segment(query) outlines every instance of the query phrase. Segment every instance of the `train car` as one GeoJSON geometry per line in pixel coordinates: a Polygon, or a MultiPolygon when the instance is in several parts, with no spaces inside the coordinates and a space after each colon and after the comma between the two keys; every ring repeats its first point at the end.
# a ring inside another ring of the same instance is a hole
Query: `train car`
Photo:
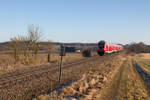
{"type": "Polygon", "coordinates": [[[110,44],[105,41],[100,41],[99,43],[98,41],[97,50],[98,55],[102,56],[107,53],[107,54],[110,53],[117,52],[123,50],[123,46],[120,45],[110,44]]]}

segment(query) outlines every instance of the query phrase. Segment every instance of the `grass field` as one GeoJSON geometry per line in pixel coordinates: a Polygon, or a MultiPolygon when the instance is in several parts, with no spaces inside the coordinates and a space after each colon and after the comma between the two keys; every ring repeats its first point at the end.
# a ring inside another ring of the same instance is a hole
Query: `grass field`
{"type": "Polygon", "coordinates": [[[148,74],[150,75],[150,60],[141,59],[137,59],[136,61],[141,68],[148,74]]]}
{"type": "MultiPolygon", "coordinates": [[[[37,59],[36,61],[30,64],[25,64],[21,62],[20,62],[16,64],[14,64],[14,60],[12,56],[7,54],[1,54],[0,57],[0,74],[1,74],[12,71],[22,69],[28,68],[30,67],[34,67],[44,65],[50,64],[48,65],[55,64],[59,64],[60,62],[60,58],[59,54],[52,54],[51,57],[51,61],[49,64],[47,61],[47,55],[45,54],[38,54],[37,59]]],[[[63,57],[63,62],[67,62],[77,59],[83,58],[81,53],[67,53],[66,56],[63,57]]]]}
{"type": "Polygon", "coordinates": [[[136,59],[135,59],[138,64],[146,73],[150,75],[150,54],[141,54],[137,56],[136,59]]]}

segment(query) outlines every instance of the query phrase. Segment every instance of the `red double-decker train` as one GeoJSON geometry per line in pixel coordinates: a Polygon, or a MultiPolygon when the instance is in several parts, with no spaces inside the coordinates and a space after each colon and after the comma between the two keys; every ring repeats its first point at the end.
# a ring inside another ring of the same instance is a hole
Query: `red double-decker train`
{"type": "Polygon", "coordinates": [[[124,47],[120,45],[110,44],[109,44],[105,41],[100,41],[99,43],[98,41],[97,49],[97,53],[101,56],[102,56],[107,53],[111,53],[121,51],[125,48],[124,47]]]}

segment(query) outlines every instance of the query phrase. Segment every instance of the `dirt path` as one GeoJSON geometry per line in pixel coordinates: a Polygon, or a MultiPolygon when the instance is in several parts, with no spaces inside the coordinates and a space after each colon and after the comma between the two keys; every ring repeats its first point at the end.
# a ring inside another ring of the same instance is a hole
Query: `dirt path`
{"type": "Polygon", "coordinates": [[[101,91],[99,97],[98,95],[97,100],[99,99],[100,100],[115,100],[117,92],[118,92],[120,81],[122,75],[123,69],[123,68],[121,65],[117,70],[116,68],[116,72],[115,70],[112,76],[112,79],[108,80],[108,82],[107,82],[105,87],[101,89],[103,90],[101,91]]]}
{"type": "Polygon", "coordinates": [[[150,93],[148,93],[147,88],[145,84],[142,80],[138,73],[135,70],[132,65],[132,64],[131,60],[126,60],[128,61],[125,61],[121,67],[117,70],[113,77],[111,81],[110,81],[106,84],[105,88],[102,89],[102,91],[97,99],[98,100],[150,100],[150,96],[149,95],[150,93]]]}

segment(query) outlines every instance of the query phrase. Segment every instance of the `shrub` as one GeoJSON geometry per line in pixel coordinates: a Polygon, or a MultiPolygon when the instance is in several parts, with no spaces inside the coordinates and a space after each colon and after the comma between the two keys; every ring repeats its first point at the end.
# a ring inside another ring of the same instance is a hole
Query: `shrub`
{"type": "Polygon", "coordinates": [[[128,52],[141,53],[146,53],[150,52],[150,47],[149,47],[145,44],[142,42],[138,43],[132,43],[127,49],[128,52]]]}
{"type": "Polygon", "coordinates": [[[91,50],[87,49],[82,52],[83,57],[91,57],[91,50]]]}

